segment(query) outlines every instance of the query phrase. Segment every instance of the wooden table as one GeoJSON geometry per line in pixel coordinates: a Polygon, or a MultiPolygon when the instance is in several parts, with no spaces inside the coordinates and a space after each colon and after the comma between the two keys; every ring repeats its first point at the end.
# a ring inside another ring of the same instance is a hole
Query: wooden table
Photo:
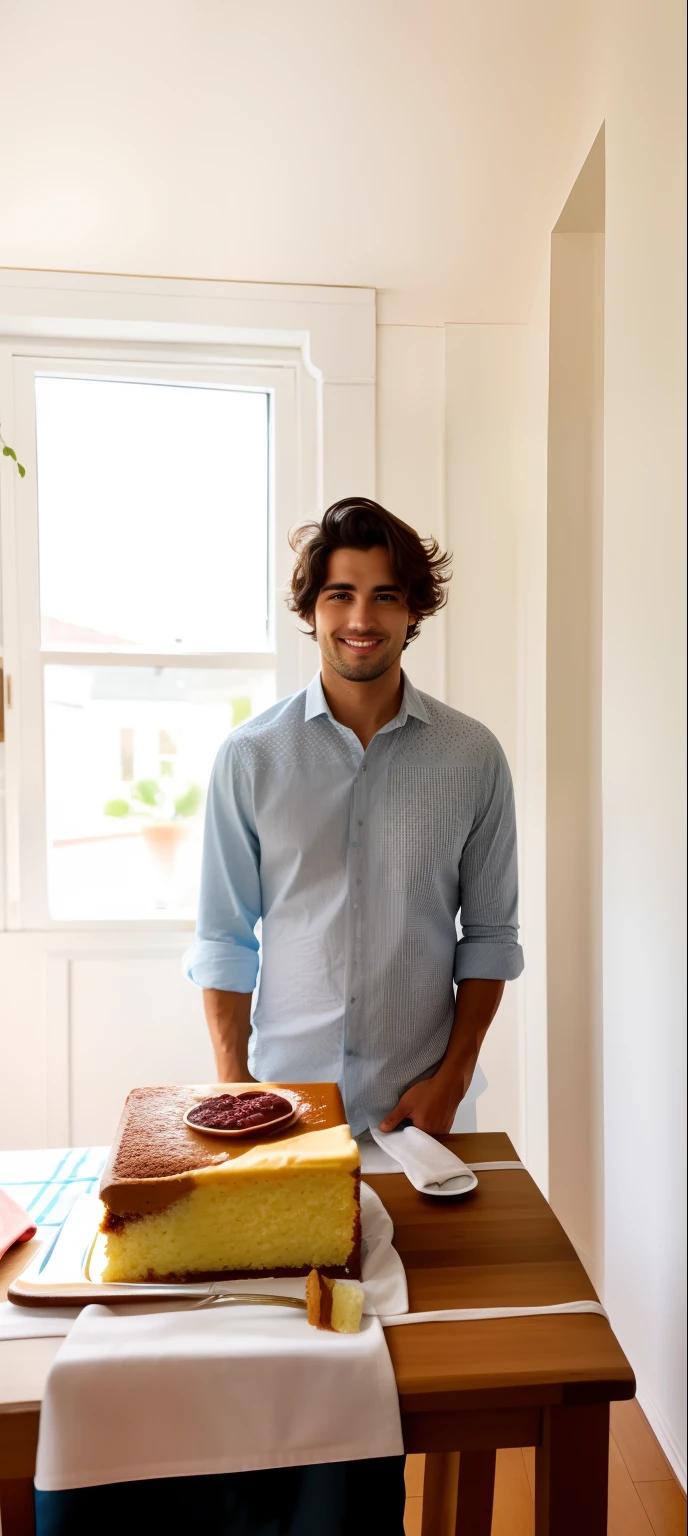
{"type": "MultiPolygon", "coordinates": [[[[426,1453],[422,1536],[490,1536],[496,1450],[503,1447],[536,1446],[536,1536],[607,1536],[607,1475],[610,1401],[632,1398],[636,1390],[632,1371],[606,1319],[588,1314],[400,1326],[386,1331],[399,1392],[406,1450],[426,1453]]],[[[595,1292],[566,1235],[529,1175],[523,1170],[480,1172],[478,1190],[456,1201],[421,1197],[401,1175],[366,1176],[393,1216],[396,1246],[406,1267],[411,1311],[445,1308],[538,1305],[595,1298],[595,1292]]],[[[3,1536],[26,1536],[33,1531],[32,1485],[42,1390],[61,1339],[43,1338],[0,1343],[0,1503],[3,1536]]],[[[517,1155],[505,1134],[447,1136],[443,1141],[469,1162],[515,1159],[517,1155]]],[[[14,1249],[0,1265],[0,1289],[23,1268],[36,1244],[14,1249]]]]}

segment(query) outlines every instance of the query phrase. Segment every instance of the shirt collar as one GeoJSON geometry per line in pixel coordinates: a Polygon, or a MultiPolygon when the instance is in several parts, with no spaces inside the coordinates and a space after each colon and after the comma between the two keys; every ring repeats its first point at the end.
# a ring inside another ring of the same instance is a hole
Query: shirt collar
{"type": "Polygon", "coordinates": [[[402,703],[402,712],[406,710],[406,716],[411,715],[426,724],[430,724],[430,718],[420,695],[406,674],[402,672],[404,680],[404,695],[402,703]]]}
{"type": "MultiPolygon", "coordinates": [[[[406,674],[402,671],[402,676],[404,683],[404,693],[398,716],[383,729],[387,730],[395,726],[405,725],[408,716],[412,716],[429,725],[429,717],[420,695],[406,674]]],[[[318,671],[306,689],[305,712],[305,720],[308,721],[323,714],[334,720],[326,700],[322,685],[321,675],[318,671]]]]}

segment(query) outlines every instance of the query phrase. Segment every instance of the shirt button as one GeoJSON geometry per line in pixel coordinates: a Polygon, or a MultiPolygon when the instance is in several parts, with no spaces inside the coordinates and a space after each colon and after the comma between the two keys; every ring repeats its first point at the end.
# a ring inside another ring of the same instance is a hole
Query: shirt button
{"type": "Polygon", "coordinates": [[[359,842],[354,840],[352,843],[352,847],[357,848],[359,847],[359,842]]]}
{"type": "Polygon", "coordinates": [[[354,910],[357,910],[359,906],[359,904],[356,900],[353,904],[354,910]]]}
{"type": "Polygon", "coordinates": [[[350,1001],[353,1005],[356,1001],[356,995],[352,995],[350,998],[350,1001]]]}
{"type": "Polygon", "coordinates": [[[357,823],[358,826],[361,827],[363,826],[363,821],[361,820],[360,819],[357,823]]]}
{"type": "Polygon", "coordinates": [[[357,878],[356,881],[356,885],[359,886],[363,883],[362,882],[360,878],[357,878]]]}
{"type": "Polygon", "coordinates": [[[362,767],[362,772],[366,772],[367,770],[367,765],[364,764],[362,767]]]}

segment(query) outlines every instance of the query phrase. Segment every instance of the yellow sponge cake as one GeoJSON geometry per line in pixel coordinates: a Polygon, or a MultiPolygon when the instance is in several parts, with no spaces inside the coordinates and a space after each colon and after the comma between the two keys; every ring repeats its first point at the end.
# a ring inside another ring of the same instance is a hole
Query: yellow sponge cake
{"type": "MultiPolygon", "coordinates": [[[[208,1111],[196,1108],[209,1099],[224,1097],[217,1123],[227,1124],[226,1104],[251,1090],[279,1096],[281,1085],[252,1083],[137,1088],[128,1097],[99,1191],[105,1207],[101,1230],[105,1235],[105,1258],[99,1279],[108,1282],[170,1281],[306,1274],[314,1268],[331,1277],[360,1278],[360,1155],[348,1127],[340,1094],[335,1084],[282,1084],[297,1112],[296,1119],[265,1134],[251,1134],[251,1125],[231,1138],[210,1133],[208,1111]],[[186,1116],[205,1124],[188,1124],[186,1116]]],[[[267,1111],[279,1115],[279,1105],[273,1100],[267,1111]]]]}

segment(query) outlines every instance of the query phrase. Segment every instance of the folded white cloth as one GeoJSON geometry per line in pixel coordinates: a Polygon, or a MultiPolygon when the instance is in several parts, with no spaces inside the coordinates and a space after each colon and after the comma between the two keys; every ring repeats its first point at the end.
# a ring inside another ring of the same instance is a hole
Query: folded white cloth
{"type": "Polygon", "coordinates": [[[361,1183],[362,1263],[362,1278],[365,1295],[364,1312],[373,1310],[379,1315],[402,1314],[408,1312],[408,1294],[406,1276],[402,1260],[393,1244],[394,1227],[388,1212],[377,1194],[367,1184],[361,1183]]]}
{"type": "Polygon", "coordinates": [[[359,1134],[356,1138],[361,1158],[361,1170],[363,1176],[389,1173],[402,1174],[403,1170],[398,1162],[394,1159],[380,1146],[373,1140],[370,1130],[359,1134]]]}
{"type": "Polygon", "coordinates": [[[378,1317],[365,1315],[358,1335],[337,1335],[310,1328],[304,1311],[249,1306],[202,1311],[93,1305],[82,1310],[58,1354],[48,1378],[41,1414],[35,1482],[38,1489],[48,1491],[159,1477],[241,1471],[403,1454],[403,1442],[394,1372],[378,1317]]]}
{"type": "MultiPolygon", "coordinates": [[[[467,1193],[478,1185],[477,1177],[470,1168],[432,1136],[413,1126],[384,1133],[376,1127],[370,1126],[370,1135],[380,1152],[400,1166],[413,1186],[423,1194],[437,1196],[454,1196],[467,1193]]],[[[391,1171],[387,1168],[370,1166],[376,1159],[372,1147],[367,1154],[365,1144],[361,1146],[364,1173],[391,1171]]]]}

